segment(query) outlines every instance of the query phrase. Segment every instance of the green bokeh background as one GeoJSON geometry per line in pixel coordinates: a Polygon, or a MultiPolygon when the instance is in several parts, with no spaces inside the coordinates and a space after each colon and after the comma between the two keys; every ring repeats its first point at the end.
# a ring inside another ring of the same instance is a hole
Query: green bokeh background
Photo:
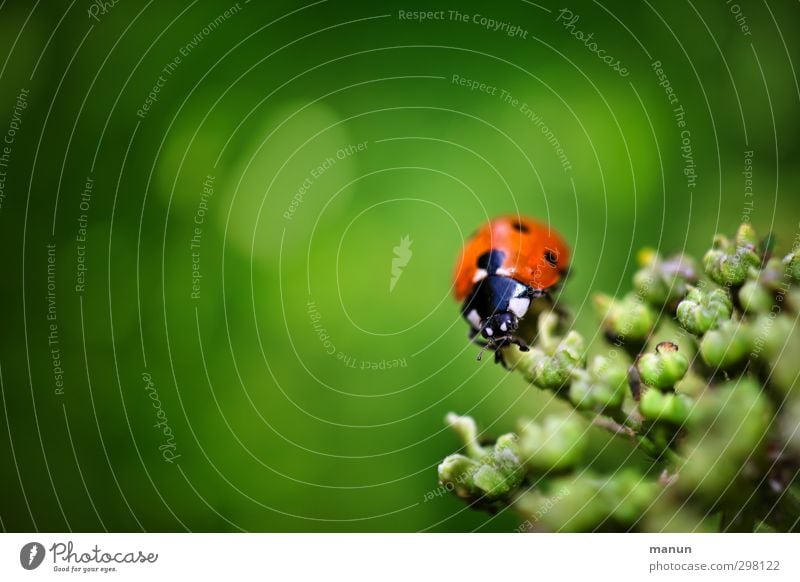
{"type": "MultiPolygon", "coordinates": [[[[262,2],[252,0],[203,33],[233,2],[120,2],[92,20],[89,2],[3,2],[0,11],[0,133],[6,132],[21,88],[31,92],[12,146],[0,213],[2,406],[0,421],[0,517],[4,530],[511,531],[515,516],[474,513],[450,495],[434,496],[437,463],[458,445],[442,423],[447,411],[473,414],[490,436],[513,430],[516,417],[538,415],[557,405],[488,361],[478,364],[451,296],[452,266],[464,238],[488,216],[517,211],[550,221],[573,245],[575,270],[561,294],[581,332],[596,339],[597,322],[588,303],[593,291],[625,292],[640,245],[701,253],[716,231],[733,231],[744,215],[788,244],[798,231],[798,48],[796,3],[741,3],[751,34],[744,34],[726,2],[573,2],[576,25],[631,72],[620,77],[556,20],[562,4],[515,1],[458,3],[262,2]],[[55,243],[57,324],[65,388],[56,395],[48,335],[47,245],[55,243]],[[681,137],[665,92],[650,64],[659,59],[685,112],[697,177],[696,188],[687,188],[681,137]],[[88,215],[86,290],[75,292],[80,198],[88,175],[95,181],[88,215]],[[163,460],[155,410],[141,377],[151,376],[181,457],[171,464],[163,460]],[[192,299],[192,240],[204,179],[215,177],[199,239],[200,297],[192,299]],[[411,260],[390,292],[392,250],[406,234],[413,240],[411,260]],[[458,10],[469,19],[416,22],[400,19],[399,10],[458,10]],[[521,102],[538,114],[565,152],[571,169],[565,171],[544,131],[520,111],[521,102]],[[477,13],[528,31],[514,38],[472,22],[477,13]],[[498,88],[495,95],[453,84],[453,74],[498,88]],[[136,115],[161,74],[166,79],[147,115],[136,115]],[[752,151],[753,197],[745,197],[745,151],[752,151]],[[365,142],[364,150],[337,160],[337,150],[365,142]],[[292,201],[307,178],[311,183],[292,212],[292,201]],[[312,171],[330,157],[336,161],[315,178],[312,171]],[[162,70],[178,55],[182,59],[169,75],[162,70]],[[502,100],[501,90],[519,100],[517,107],[502,100]],[[397,359],[400,368],[371,369],[397,359]]],[[[613,467],[630,452],[597,435],[598,464],[613,467]]]]}

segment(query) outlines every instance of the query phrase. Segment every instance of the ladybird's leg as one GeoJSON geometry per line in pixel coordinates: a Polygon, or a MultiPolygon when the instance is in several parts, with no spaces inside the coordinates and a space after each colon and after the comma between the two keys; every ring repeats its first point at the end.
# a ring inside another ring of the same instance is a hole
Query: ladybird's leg
{"type": "Polygon", "coordinates": [[[469,333],[469,338],[471,342],[475,344],[481,348],[476,358],[479,362],[482,358],[483,352],[487,349],[491,348],[491,343],[475,336],[479,335],[478,334],[477,330],[472,329],[469,333]]]}
{"type": "Polygon", "coordinates": [[[483,342],[481,346],[481,348],[476,358],[477,361],[481,361],[482,359],[483,354],[487,349],[491,349],[495,351],[495,354],[497,354],[497,349],[493,345],[488,342],[483,342]]]}
{"type": "Polygon", "coordinates": [[[509,370],[513,369],[508,365],[503,352],[503,348],[507,347],[515,343],[514,338],[504,338],[490,347],[494,349],[495,357],[495,363],[502,365],[504,369],[509,370]]]}
{"type": "Polygon", "coordinates": [[[531,350],[529,346],[524,339],[517,337],[511,337],[510,343],[517,345],[522,352],[527,352],[531,350]]]}
{"type": "Polygon", "coordinates": [[[495,363],[502,365],[505,370],[511,370],[503,355],[502,349],[496,349],[494,353],[495,353],[495,363]]]}
{"type": "Polygon", "coordinates": [[[544,297],[549,297],[547,291],[540,289],[536,289],[529,286],[527,292],[529,298],[532,300],[544,297]]]}

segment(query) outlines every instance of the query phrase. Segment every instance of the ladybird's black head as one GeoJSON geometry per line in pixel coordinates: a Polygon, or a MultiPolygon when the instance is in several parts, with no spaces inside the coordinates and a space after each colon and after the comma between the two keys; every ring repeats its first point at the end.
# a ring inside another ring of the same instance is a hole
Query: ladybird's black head
{"type": "Polygon", "coordinates": [[[518,317],[514,314],[510,312],[504,311],[495,314],[487,318],[481,324],[480,332],[483,337],[488,340],[490,344],[495,344],[502,345],[508,343],[518,326],[518,317]]]}

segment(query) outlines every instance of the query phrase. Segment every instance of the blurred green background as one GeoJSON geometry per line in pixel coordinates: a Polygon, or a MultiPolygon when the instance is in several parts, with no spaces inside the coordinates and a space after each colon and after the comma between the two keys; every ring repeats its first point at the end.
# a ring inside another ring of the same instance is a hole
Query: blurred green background
{"type": "MultiPolygon", "coordinates": [[[[556,404],[487,360],[477,364],[451,292],[453,263],[465,237],[489,216],[516,211],[550,221],[574,247],[574,271],[561,295],[581,332],[596,339],[597,321],[588,306],[592,291],[625,292],[640,245],[700,254],[716,231],[732,232],[743,217],[788,242],[798,233],[799,119],[797,4],[703,2],[574,2],[569,6],[521,1],[440,3],[292,2],[25,2],[0,2],[0,132],[7,137],[0,212],[1,282],[0,520],[4,530],[511,531],[515,516],[472,513],[451,495],[434,495],[437,463],[457,445],[442,423],[446,411],[472,414],[491,436],[511,430],[518,415],[535,416],[556,404]],[[393,250],[405,235],[411,239],[411,257],[391,290],[393,250]],[[416,21],[402,16],[417,9],[443,11],[439,20],[416,21]],[[595,52],[618,59],[629,73],[623,77],[595,52]],[[685,127],[679,127],[673,108],[683,106],[685,127]],[[48,282],[48,244],[56,248],[48,282]]],[[[629,453],[597,434],[598,463],[614,467],[629,453]]]]}

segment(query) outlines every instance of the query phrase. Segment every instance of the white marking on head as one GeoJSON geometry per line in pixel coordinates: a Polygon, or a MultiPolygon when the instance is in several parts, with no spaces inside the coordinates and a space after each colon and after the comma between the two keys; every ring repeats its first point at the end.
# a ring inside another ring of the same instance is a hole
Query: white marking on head
{"type": "Polygon", "coordinates": [[[496,275],[505,276],[510,277],[515,271],[515,269],[511,268],[512,269],[502,268],[498,268],[495,272],[496,275]]]}
{"type": "Polygon", "coordinates": [[[467,319],[472,326],[476,329],[480,329],[481,319],[477,311],[474,309],[467,314],[467,319]]]}
{"type": "Polygon", "coordinates": [[[513,313],[519,318],[524,317],[528,310],[530,305],[530,300],[525,297],[518,297],[512,298],[509,302],[509,310],[513,313]]]}
{"type": "Polygon", "coordinates": [[[473,277],[473,283],[479,282],[480,281],[488,276],[488,272],[484,269],[477,269],[473,277]]]}
{"type": "Polygon", "coordinates": [[[485,330],[486,335],[491,337],[493,334],[493,329],[490,327],[486,327],[485,330]]]}
{"type": "Polygon", "coordinates": [[[502,322],[500,327],[501,331],[505,332],[508,331],[507,325],[506,322],[502,322]]]}

